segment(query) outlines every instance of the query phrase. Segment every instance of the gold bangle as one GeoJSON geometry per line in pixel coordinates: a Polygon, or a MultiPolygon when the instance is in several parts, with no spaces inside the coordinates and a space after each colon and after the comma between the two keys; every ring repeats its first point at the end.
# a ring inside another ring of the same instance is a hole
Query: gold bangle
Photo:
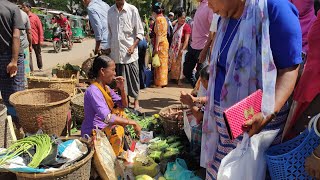
{"type": "Polygon", "coordinates": [[[318,160],[320,160],[320,157],[316,156],[313,150],[312,155],[318,160]]]}

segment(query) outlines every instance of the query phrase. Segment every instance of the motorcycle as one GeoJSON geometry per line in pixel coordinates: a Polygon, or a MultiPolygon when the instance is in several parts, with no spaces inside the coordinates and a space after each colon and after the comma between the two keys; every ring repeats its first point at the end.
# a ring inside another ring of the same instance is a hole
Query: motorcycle
{"type": "Polygon", "coordinates": [[[71,37],[67,38],[67,34],[66,30],[65,30],[60,27],[54,27],[53,30],[53,43],[54,51],[57,53],[61,52],[62,48],[68,48],[68,50],[71,50],[73,45],[72,39],[71,37]]]}

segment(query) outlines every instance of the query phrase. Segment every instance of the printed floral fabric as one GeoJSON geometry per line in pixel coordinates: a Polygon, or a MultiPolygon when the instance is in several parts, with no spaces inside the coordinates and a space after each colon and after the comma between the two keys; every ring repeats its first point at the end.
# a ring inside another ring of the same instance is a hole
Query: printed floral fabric
{"type": "Polygon", "coordinates": [[[164,16],[158,16],[156,20],[155,29],[155,33],[158,39],[160,37],[158,51],[158,55],[160,59],[160,63],[161,63],[160,67],[156,68],[155,67],[154,84],[157,86],[166,86],[168,83],[168,56],[169,44],[167,38],[167,22],[164,16]]]}
{"type": "Polygon", "coordinates": [[[223,110],[231,106],[250,95],[252,93],[259,89],[263,89],[262,110],[265,117],[274,111],[275,97],[275,87],[277,71],[273,58],[270,46],[269,27],[269,21],[267,5],[267,0],[247,0],[243,14],[241,17],[239,27],[233,39],[228,52],[226,66],[226,77],[221,92],[221,98],[219,102],[215,102],[214,96],[219,50],[223,49],[222,44],[229,20],[228,18],[221,18],[211,56],[210,69],[210,76],[207,97],[208,101],[205,109],[204,116],[202,133],[202,139],[201,166],[211,169],[208,166],[218,152],[216,148],[221,146],[218,141],[221,134],[218,130],[221,123],[217,122],[217,118],[222,118],[222,114],[223,110]]]}
{"type": "Polygon", "coordinates": [[[177,23],[173,31],[174,33],[171,46],[170,45],[169,55],[169,59],[173,61],[177,59],[179,54],[179,52],[181,48],[181,43],[182,45],[181,40],[183,35],[183,31],[185,24],[181,25],[183,26],[177,27],[179,26],[178,23],[177,23]]]}
{"type": "MultiPolygon", "coordinates": [[[[227,72],[225,81],[221,93],[220,105],[224,108],[228,108],[246,97],[258,89],[263,89],[262,111],[265,116],[274,112],[275,96],[275,87],[277,71],[273,58],[270,46],[269,27],[269,22],[267,4],[267,0],[248,0],[246,3],[244,12],[241,18],[241,22],[237,32],[230,46],[227,57],[227,62],[226,66],[227,72]]],[[[228,19],[222,17],[217,35],[214,49],[211,58],[211,65],[210,70],[211,76],[209,84],[209,105],[208,111],[213,108],[214,103],[215,73],[217,70],[217,62],[219,51],[228,23],[228,19]]]]}

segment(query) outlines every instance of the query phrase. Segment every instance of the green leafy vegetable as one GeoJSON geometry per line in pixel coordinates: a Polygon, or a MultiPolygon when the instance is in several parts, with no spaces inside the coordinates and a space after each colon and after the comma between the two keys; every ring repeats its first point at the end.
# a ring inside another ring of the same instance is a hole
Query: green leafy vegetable
{"type": "Polygon", "coordinates": [[[4,164],[7,161],[14,158],[15,157],[20,155],[23,153],[27,153],[32,159],[32,161],[27,165],[30,167],[35,168],[39,166],[43,159],[45,159],[49,154],[52,148],[52,142],[50,137],[46,134],[41,134],[37,135],[33,135],[17,141],[8,148],[7,151],[6,155],[0,158],[0,165],[4,164]],[[33,156],[27,151],[31,148],[34,147],[35,146],[35,153],[33,156]]]}

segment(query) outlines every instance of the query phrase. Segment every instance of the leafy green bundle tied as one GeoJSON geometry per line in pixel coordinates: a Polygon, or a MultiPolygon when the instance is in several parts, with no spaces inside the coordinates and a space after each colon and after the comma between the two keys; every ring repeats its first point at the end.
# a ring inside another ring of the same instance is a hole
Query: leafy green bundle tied
{"type": "Polygon", "coordinates": [[[8,148],[7,151],[6,155],[0,158],[0,165],[2,165],[7,161],[12,159],[17,156],[22,155],[20,154],[27,153],[32,159],[32,160],[28,165],[29,167],[36,168],[39,166],[43,159],[44,159],[48,156],[51,151],[52,147],[52,142],[50,137],[46,134],[40,134],[38,135],[33,135],[17,141],[8,148]],[[29,149],[33,147],[35,147],[35,153],[33,156],[29,153],[29,149]]]}

